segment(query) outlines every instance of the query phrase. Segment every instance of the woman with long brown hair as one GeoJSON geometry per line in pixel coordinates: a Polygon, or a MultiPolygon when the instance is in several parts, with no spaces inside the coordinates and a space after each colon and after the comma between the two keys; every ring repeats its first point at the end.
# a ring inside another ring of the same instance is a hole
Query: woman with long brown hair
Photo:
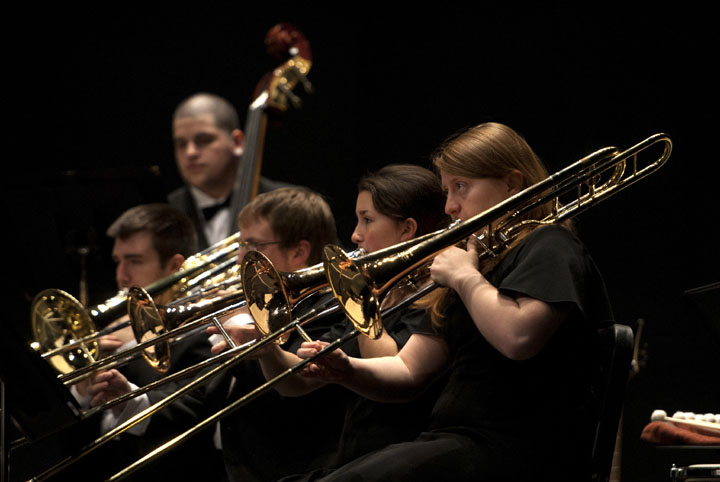
{"type": "MultiPolygon", "coordinates": [[[[444,195],[437,176],[426,168],[409,164],[392,164],[366,174],[359,181],[355,212],[357,222],[351,238],[357,247],[369,253],[397,244],[442,228],[448,224],[450,218],[443,213],[444,195]]],[[[316,474],[328,472],[332,468],[393,442],[412,440],[423,429],[437,393],[431,390],[409,404],[384,404],[368,400],[336,387],[331,387],[343,393],[341,398],[323,400],[328,411],[333,409],[332,403],[343,402],[344,420],[341,428],[318,422],[316,434],[327,435],[337,431],[339,436],[331,448],[317,447],[308,450],[310,439],[302,447],[304,453],[315,451],[313,459],[304,460],[300,456],[290,464],[283,464],[283,457],[276,457],[272,467],[253,467],[253,476],[261,480],[271,480],[270,473],[287,475],[302,470],[317,470],[316,474]]],[[[415,333],[432,334],[434,329],[426,318],[424,309],[407,307],[385,318],[383,335],[374,341],[366,337],[356,338],[345,345],[346,352],[359,357],[391,356],[396,354],[415,333]]],[[[269,379],[301,361],[295,354],[301,340],[298,335],[296,340],[292,340],[284,345],[270,345],[252,355],[258,358],[264,375],[269,379]]],[[[275,386],[282,396],[302,397],[326,385],[324,381],[295,376],[275,386]]],[[[227,326],[228,331],[238,344],[261,337],[253,325],[227,326]]],[[[321,340],[335,340],[353,329],[352,323],[345,320],[320,335],[316,332],[321,340]]],[[[269,443],[258,443],[259,435],[247,440],[252,450],[264,455],[276,448],[269,443]]],[[[270,432],[268,438],[273,439],[282,435],[270,432]]],[[[218,332],[213,327],[208,332],[218,332]]],[[[244,481],[252,476],[246,474],[244,481]]],[[[236,480],[232,473],[229,479],[236,480]]]]}
{"type": "MultiPolygon", "coordinates": [[[[595,384],[598,368],[595,355],[596,328],[612,318],[602,277],[579,239],[565,226],[552,225],[531,229],[488,263],[480,266],[476,244],[470,241],[466,248],[450,247],[435,258],[431,268],[432,279],[447,290],[436,298],[431,308],[436,334],[414,334],[396,356],[369,359],[351,358],[339,350],[309,366],[304,375],[331,380],[375,401],[411,401],[443,371],[450,377],[434,407],[427,429],[414,441],[391,445],[347,464],[321,480],[588,480],[592,439],[597,412],[595,384]]],[[[467,220],[548,176],[541,162],[521,136],[505,125],[487,122],[450,138],[437,152],[433,161],[447,195],[445,210],[452,218],[467,220]]],[[[304,343],[297,356],[310,357],[323,347],[322,342],[304,343]]]]}

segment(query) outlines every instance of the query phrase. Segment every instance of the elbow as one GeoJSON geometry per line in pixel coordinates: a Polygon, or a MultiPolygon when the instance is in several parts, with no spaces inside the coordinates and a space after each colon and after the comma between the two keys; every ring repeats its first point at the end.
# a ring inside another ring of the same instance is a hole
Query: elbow
{"type": "Polygon", "coordinates": [[[518,337],[503,343],[500,347],[496,347],[500,353],[509,359],[515,361],[522,361],[530,359],[539,353],[542,348],[543,347],[530,337],[518,337]]]}

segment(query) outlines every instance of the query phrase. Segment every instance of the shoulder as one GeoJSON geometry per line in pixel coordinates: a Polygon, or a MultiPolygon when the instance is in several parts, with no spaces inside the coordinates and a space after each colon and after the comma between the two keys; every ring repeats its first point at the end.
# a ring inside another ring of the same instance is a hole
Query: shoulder
{"type": "Polygon", "coordinates": [[[560,247],[571,247],[584,248],[584,246],[578,237],[571,231],[563,226],[552,224],[535,229],[527,238],[525,244],[531,246],[560,247]]]}
{"type": "Polygon", "coordinates": [[[584,246],[576,236],[564,227],[553,225],[549,225],[536,229],[526,237],[516,246],[511,249],[490,275],[490,280],[496,287],[506,287],[529,283],[553,284],[573,273],[585,271],[588,257],[584,246]]]}
{"type": "Polygon", "coordinates": [[[170,192],[167,197],[169,203],[175,205],[182,202],[188,197],[189,191],[186,186],[182,186],[170,192]]]}
{"type": "Polygon", "coordinates": [[[576,305],[586,318],[595,320],[609,319],[610,311],[607,294],[601,274],[584,245],[573,232],[560,226],[549,225],[535,230],[508,254],[490,275],[490,281],[500,290],[506,293],[521,293],[548,303],[570,302],[576,305]]]}
{"type": "Polygon", "coordinates": [[[534,262],[551,263],[558,259],[584,258],[588,254],[585,246],[582,242],[573,232],[566,228],[558,225],[548,225],[536,229],[525,238],[519,245],[512,249],[508,257],[516,262],[520,262],[530,257],[534,262]]]}

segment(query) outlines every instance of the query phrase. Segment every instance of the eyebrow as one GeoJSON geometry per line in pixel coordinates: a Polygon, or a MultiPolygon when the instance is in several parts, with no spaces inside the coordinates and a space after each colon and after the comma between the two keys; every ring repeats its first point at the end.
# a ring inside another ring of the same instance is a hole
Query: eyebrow
{"type": "Polygon", "coordinates": [[[143,255],[139,253],[129,253],[118,256],[114,254],[112,256],[113,260],[122,259],[134,259],[132,258],[142,259],[143,255]]]}

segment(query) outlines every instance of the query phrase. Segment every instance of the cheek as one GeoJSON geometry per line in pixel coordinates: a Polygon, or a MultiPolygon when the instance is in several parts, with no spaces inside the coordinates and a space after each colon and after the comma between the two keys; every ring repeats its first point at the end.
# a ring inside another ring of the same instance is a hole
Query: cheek
{"type": "Polygon", "coordinates": [[[401,240],[401,231],[398,227],[391,223],[386,223],[375,232],[372,241],[375,245],[375,249],[379,249],[399,243],[401,240]]]}
{"type": "Polygon", "coordinates": [[[469,199],[465,204],[465,209],[468,215],[473,216],[478,214],[492,207],[502,200],[495,192],[486,192],[488,191],[477,194],[473,199],[469,199]]]}
{"type": "Polygon", "coordinates": [[[215,171],[223,171],[227,169],[231,166],[233,157],[233,151],[225,146],[208,146],[205,150],[205,160],[215,171]]]}

